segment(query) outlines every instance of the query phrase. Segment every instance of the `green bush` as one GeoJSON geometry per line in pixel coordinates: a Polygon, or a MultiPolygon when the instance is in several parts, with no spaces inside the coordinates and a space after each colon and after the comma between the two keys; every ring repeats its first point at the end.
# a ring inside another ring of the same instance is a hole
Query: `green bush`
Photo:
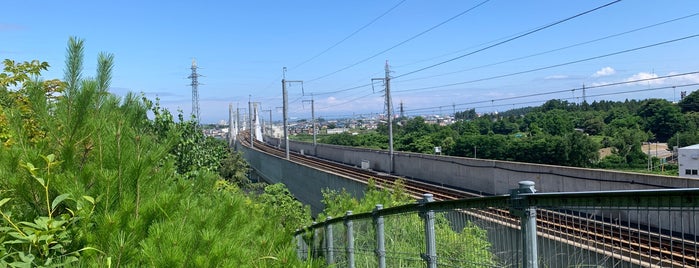
{"type": "Polygon", "coordinates": [[[172,115],[158,104],[132,93],[120,98],[108,93],[113,55],[99,54],[96,79],[84,79],[82,73],[83,41],[72,37],[69,41],[64,82],[44,81],[24,74],[39,75],[38,71],[26,71],[34,68],[40,70],[48,68],[48,64],[18,63],[5,61],[6,67],[0,78],[0,186],[0,267],[46,267],[69,266],[112,267],[291,267],[304,265],[297,259],[291,232],[284,223],[299,224],[310,219],[305,210],[280,186],[260,197],[245,194],[235,182],[242,181],[247,169],[239,155],[231,155],[224,143],[204,137],[196,123],[184,120],[181,112],[176,123],[172,115]],[[258,203],[259,199],[283,201],[258,203]],[[64,91],[59,97],[50,94],[64,91]],[[154,118],[148,119],[149,110],[154,118]]]}
{"type": "MultiPolygon", "coordinates": [[[[468,267],[477,264],[477,266],[495,266],[495,255],[490,252],[491,245],[487,239],[487,232],[470,222],[465,222],[463,228],[459,230],[453,230],[454,224],[448,220],[446,212],[436,213],[435,226],[435,231],[438,238],[437,248],[439,264],[448,267],[468,267]]],[[[402,180],[398,180],[392,185],[376,185],[372,180],[369,184],[363,198],[358,200],[345,191],[327,190],[323,191],[325,208],[323,213],[318,216],[321,218],[330,217],[341,217],[350,209],[354,214],[372,211],[376,204],[382,204],[385,208],[408,204],[415,201],[405,192],[402,180]]],[[[387,253],[407,253],[418,254],[424,251],[424,220],[414,213],[384,217],[384,225],[387,253]]],[[[367,232],[355,231],[355,245],[365,248],[373,248],[374,242],[374,232],[367,232]]],[[[373,254],[356,254],[357,265],[363,267],[374,267],[378,265],[373,254]]],[[[424,261],[409,261],[400,258],[393,261],[406,261],[399,267],[424,267],[424,261]]],[[[411,256],[415,258],[419,256],[411,256]]]]}

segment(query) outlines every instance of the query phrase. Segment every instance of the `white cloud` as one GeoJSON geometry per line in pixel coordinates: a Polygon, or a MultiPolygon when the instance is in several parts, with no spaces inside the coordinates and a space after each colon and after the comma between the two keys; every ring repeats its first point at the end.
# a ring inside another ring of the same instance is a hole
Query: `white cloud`
{"type": "Polygon", "coordinates": [[[329,104],[334,104],[338,102],[336,98],[331,96],[331,97],[326,98],[326,103],[329,104]]]}
{"type": "MultiPolygon", "coordinates": [[[[668,78],[668,80],[679,82],[688,83],[699,83],[699,74],[690,74],[688,75],[684,75],[671,78],[668,78]]],[[[676,75],[680,73],[675,72],[671,72],[667,74],[670,75],[676,75]]]]}
{"type": "MultiPolygon", "coordinates": [[[[622,81],[610,82],[599,82],[590,84],[593,86],[600,86],[613,83],[628,82],[624,85],[630,86],[645,85],[654,85],[652,86],[671,84],[682,84],[699,83],[699,74],[693,74],[685,75],[663,78],[659,75],[654,73],[640,72],[635,74],[628,77],[622,81]]],[[[661,76],[669,76],[678,75],[679,73],[675,72],[671,72],[667,74],[661,76]]]]}
{"type": "Polygon", "coordinates": [[[16,24],[0,23],[0,32],[13,31],[21,31],[26,29],[27,28],[23,25],[16,24]]]}
{"type": "Polygon", "coordinates": [[[641,80],[646,80],[648,81],[640,81],[636,83],[632,83],[634,84],[655,85],[663,84],[665,79],[655,79],[653,78],[658,78],[658,75],[654,73],[642,72],[633,75],[624,81],[629,82],[641,80]],[[647,80],[648,79],[653,79],[651,80],[647,80]]]}
{"type": "Polygon", "coordinates": [[[543,79],[547,80],[551,80],[566,79],[570,77],[566,75],[550,75],[552,76],[548,76],[543,79]]]}
{"type": "Polygon", "coordinates": [[[609,76],[614,74],[617,72],[611,67],[605,67],[595,72],[592,76],[593,77],[598,77],[609,76]]]}

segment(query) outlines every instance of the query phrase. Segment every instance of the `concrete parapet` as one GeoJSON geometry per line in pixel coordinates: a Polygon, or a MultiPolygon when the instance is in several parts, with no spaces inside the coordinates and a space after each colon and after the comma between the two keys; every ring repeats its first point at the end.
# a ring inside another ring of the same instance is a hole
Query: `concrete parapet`
{"type": "MultiPolygon", "coordinates": [[[[695,179],[656,175],[582,168],[480,159],[400,152],[396,152],[394,156],[395,161],[394,174],[459,188],[466,189],[488,195],[506,194],[508,189],[522,180],[534,181],[541,192],[564,192],[614,190],[653,189],[670,188],[694,188],[699,187],[699,180],[695,179]]],[[[309,143],[290,141],[290,150],[298,152],[301,148],[308,152],[315,151],[313,155],[317,157],[360,167],[363,160],[368,160],[370,164],[370,169],[381,172],[386,172],[389,168],[389,157],[387,151],[334,145],[320,144],[315,148],[309,143]]],[[[274,144],[275,140],[269,140],[274,144]]]]}

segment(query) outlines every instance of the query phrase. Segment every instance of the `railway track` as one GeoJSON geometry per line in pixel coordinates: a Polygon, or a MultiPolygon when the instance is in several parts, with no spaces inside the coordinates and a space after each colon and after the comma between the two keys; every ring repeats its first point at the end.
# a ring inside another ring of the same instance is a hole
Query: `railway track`
{"type": "MultiPolygon", "coordinates": [[[[401,179],[405,182],[404,187],[407,192],[414,198],[422,198],[423,193],[429,193],[433,194],[435,200],[453,200],[465,198],[479,197],[481,196],[469,192],[452,189],[419,181],[407,179],[392,175],[359,168],[347,165],[306,156],[290,152],[290,160],[329,172],[341,175],[348,178],[366,183],[370,180],[375,180],[377,187],[385,187],[394,183],[396,179],[401,179]]],[[[285,157],[285,152],[279,149],[263,143],[255,143],[254,148],[261,151],[283,158],[285,157]]],[[[249,147],[249,136],[242,139],[244,145],[249,147]]]]}
{"type": "MultiPolygon", "coordinates": [[[[537,223],[538,235],[552,240],[581,248],[596,254],[600,254],[632,263],[641,267],[699,267],[698,244],[696,239],[686,239],[663,234],[611,223],[609,219],[598,219],[551,210],[537,209],[537,223]]],[[[366,183],[371,179],[375,181],[378,187],[385,187],[393,184],[395,180],[402,179],[407,193],[417,199],[421,199],[424,193],[432,193],[436,201],[481,197],[476,194],[378,172],[361,169],[356,167],[306,156],[290,152],[290,160],[302,164],[366,183]]],[[[475,211],[461,211],[471,216],[509,226],[513,228],[519,228],[519,218],[511,215],[509,210],[492,208],[475,211]]],[[[283,158],[286,154],[283,150],[261,143],[255,143],[254,149],[283,158]]],[[[249,147],[249,136],[241,135],[243,145],[249,147]]]]}

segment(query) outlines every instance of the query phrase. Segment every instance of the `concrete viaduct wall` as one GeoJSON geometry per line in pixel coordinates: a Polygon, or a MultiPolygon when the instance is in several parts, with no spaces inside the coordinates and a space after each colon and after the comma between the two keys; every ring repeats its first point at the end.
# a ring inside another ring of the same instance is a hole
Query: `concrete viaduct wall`
{"type": "MultiPolygon", "coordinates": [[[[562,192],[616,190],[651,189],[664,188],[692,188],[699,187],[699,180],[672,176],[663,176],[580,168],[491,160],[455,157],[413,153],[397,152],[394,156],[394,174],[410,178],[414,178],[438,184],[460,188],[488,195],[506,194],[511,189],[517,187],[517,181],[530,180],[535,182],[537,190],[541,192],[562,192]]],[[[389,157],[386,151],[322,144],[315,145],[315,149],[312,143],[290,141],[290,150],[296,152],[303,150],[305,154],[344,163],[349,165],[360,166],[363,160],[370,162],[370,168],[376,171],[385,172],[389,169],[389,157]]],[[[269,143],[278,146],[280,139],[268,139],[269,143]]]]}
{"type": "Polygon", "coordinates": [[[300,201],[305,204],[310,205],[314,216],[323,210],[324,206],[321,201],[323,199],[321,190],[326,188],[333,189],[344,189],[355,197],[361,198],[364,194],[366,187],[364,183],[352,180],[338,175],[317,170],[301,164],[289,161],[238,145],[237,148],[243,155],[257,174],[269,183],[284,183],[293,195],[300,201]]]}

